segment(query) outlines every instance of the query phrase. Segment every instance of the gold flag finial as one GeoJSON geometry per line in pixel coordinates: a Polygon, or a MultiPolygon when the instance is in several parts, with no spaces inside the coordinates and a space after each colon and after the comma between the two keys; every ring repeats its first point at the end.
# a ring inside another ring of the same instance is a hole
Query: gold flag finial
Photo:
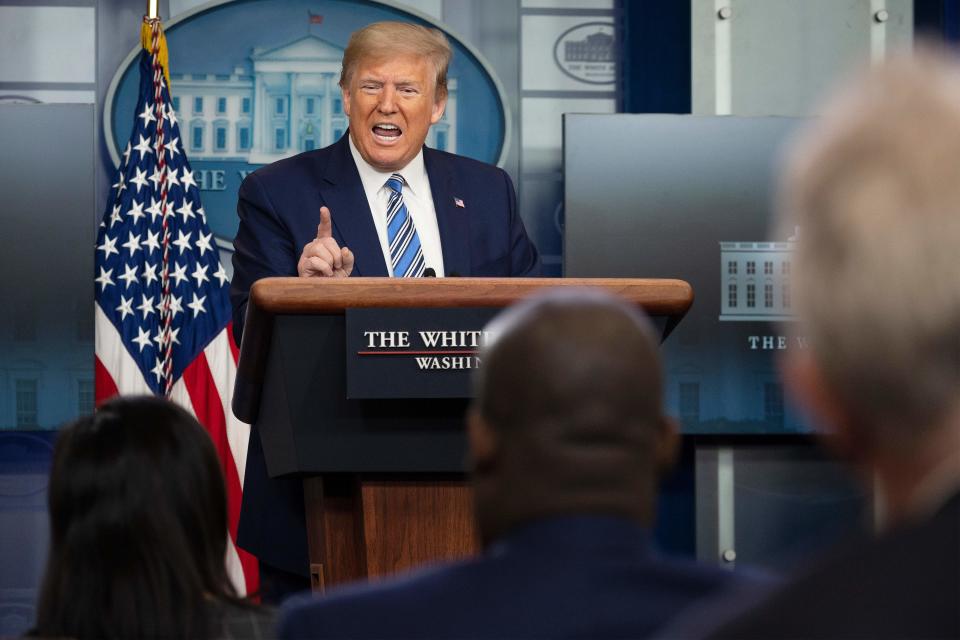
{"type": "Polygon", "coordinates": [[[154,53],[153,33],[154,23],[158,32],[157,36],[159,41],[157,55],[164,74],[169,89],[171,87],[170,80],[168,53],[167,45],[164,33],[158,18],[150,18],[145,15],[141,28],[141,43],[143,48],[150,53],[154,53]]]}

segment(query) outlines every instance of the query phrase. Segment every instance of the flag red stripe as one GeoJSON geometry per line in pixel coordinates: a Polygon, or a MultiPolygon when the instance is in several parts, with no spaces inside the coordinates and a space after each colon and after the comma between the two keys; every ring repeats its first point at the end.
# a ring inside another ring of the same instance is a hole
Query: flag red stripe
{"type": "Polygon", "coordinates": [[[101,361],[99,357],[95,356],[95,406],[99,407],[103,403],[119,393],[117,385],[113,378],[101,361]]]}
{"type": "MultiPolygon", "coordinates": [[[[240,481],[230,448],[226,430],[226,422],[219,393],[213,379],[205,356],[202,352],[185,370],[182,377],[198,419],[207,429],[213,441],[222,465],[227,490],[228,526],[231,539],[236,544],[242,494],[240,481]]],[[[256,593],[258,580],[258,568],[256,559],[248,553],[237,547],[237,551],[242,566],[248,594],[256,593]]]]}

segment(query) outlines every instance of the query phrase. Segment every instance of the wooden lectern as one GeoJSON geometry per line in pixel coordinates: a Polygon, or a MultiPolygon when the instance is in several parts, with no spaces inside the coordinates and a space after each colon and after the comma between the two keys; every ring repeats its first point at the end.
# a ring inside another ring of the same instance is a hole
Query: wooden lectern
{"type": "Polygon", "coordinates": [[[604,289],[644,308],[656,320],[661,320],[665,336],[685,314],[694,299],[691,287],[685,281],[642,279],[424,278],[417,279],[365,278],[329,279],[271,278],[257,281],[251,289],[233,403],[235,415],[257,427],[271,477],[294,474],[303,478],[311,578],[315,589],[350,580],[378,577],[425,563],[469,555],[479,548],[472,517],[471,493],[463,475],[465,448],[462,422],[467,399],[349,400],[345,390],[345,312],[352,308],[502,308],[544,287],[590,287],[604,289]]]}

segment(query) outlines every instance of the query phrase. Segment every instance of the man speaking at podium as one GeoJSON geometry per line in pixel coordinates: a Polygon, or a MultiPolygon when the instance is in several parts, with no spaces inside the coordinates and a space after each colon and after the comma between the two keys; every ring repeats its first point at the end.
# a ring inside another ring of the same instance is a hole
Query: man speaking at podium
{"type": "MultiPolygon", "coordinates": [[[[340,81],[344,111],[349,119],[349,132],[331,146],[275,162],[249,175],[240,186],[238,205],[240,223],[235,243],[231,292],[235,336],[240,343],[250,286],[258,279],[273,276],[328,277],[369,276],[393,277],[452,276],[540,276],[540,259],[516,209],[516,196],[510,177],[500,168],[423,146],[430,126],[442,119],[447,97],[447,70],[453,50],[441,32],[409,23],[378,22],[353,33],[345,51],[340,81]]],[[[237,544],[260,558],[265,597],[309,585],[301,480],[268,478],[259,435],[254,430],[250,442],[237,544]]]]}

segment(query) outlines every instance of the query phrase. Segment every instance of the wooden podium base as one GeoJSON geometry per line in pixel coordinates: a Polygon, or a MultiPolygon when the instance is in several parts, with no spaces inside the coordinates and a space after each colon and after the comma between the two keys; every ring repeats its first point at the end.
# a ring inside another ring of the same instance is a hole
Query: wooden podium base
{"type": "Polygon", "coordinates": [[[472,555],[478,551],[479,545],[474,526],[471,489],[463,479],[406,479],[365,477],[353,474],[329,474],[325,476],[304,479],[304,488],[311,581],[314,591],[322,592],[328,586],[356,580],[374,579],[425,564],[472,555]]]}

